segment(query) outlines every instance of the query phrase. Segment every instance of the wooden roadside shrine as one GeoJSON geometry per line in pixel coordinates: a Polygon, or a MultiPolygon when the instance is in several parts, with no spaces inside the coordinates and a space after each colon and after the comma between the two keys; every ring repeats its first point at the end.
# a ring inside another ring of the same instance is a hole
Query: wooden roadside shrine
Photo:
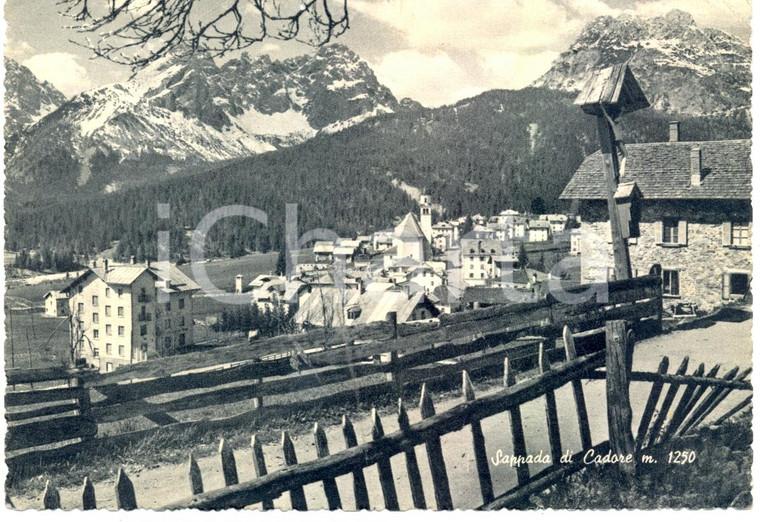
{"type": "MultiPolygon", "coordinates": [[[[625,158],[625,148],[614,120],[626,114],[649,107],[649,103],[626,63],[616,65],[594,72],[582,89],[575,102],[585,113],[595,116],[600,143],[605,177],[605,185],[610,221],[613,250],[615,278],[619,280],[630,279],[632,275],[627,240],[630,234],[631,228],[628,223],[623,226],[616,199],[621,173],[619,153],[625,158]]],[[[637,192],[634,185],[628,189],[627,197],[637,192]]],[[[626,199],[620,205],[630,205],[630,201],[626,199]]]]}

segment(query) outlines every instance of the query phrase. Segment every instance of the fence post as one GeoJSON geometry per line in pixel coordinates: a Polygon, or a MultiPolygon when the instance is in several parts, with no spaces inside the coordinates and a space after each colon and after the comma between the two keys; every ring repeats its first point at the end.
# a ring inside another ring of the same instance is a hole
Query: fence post
{"type": "Polygon", "coordinates": [[[97,435],[97,423],[92,414],[91,407],[90,394],[89,389],[84,386],[84,380],[80,377],[76,377],[70,380],[70,387],[80,388],[82,393],[80,398],[76,401],[78,402],[81,419],[83,423],[90,424],[91,429],[86,432],[82,435],[82,440],[91,440],[97,435]]]}
{"type": "MultiPolygon", "coordinates": [[[[444,457],[443,456],[440,439],[437,435],[426,442],[426,448],[430,470],[432,475],[434,494],[436,501],[437,510],[453,510],[453,503],[451,498],[450,489],[444,457]]],[[[420,412],[423,420],[435,415],[435,410],[434,405],[426,384],[423,382],[420,401],[420,412]]]]}
{"type": "MultiPolygon", "coordinates": [[[[629,382],[630,376],[628,351],[631,347],[628,342],[628,334],[625,321],[621,320],[607,321],[605,326],[606,340],[606,366],[607,370],[606,389],[608,426],[610,445],[613,453],[625,457],[629,455],[633,456],[635,452],[634,442],[632,432],[632,412],[629,393],[629,382]]],[[[623,461],[619,467],[622,472],[630,476],[635,472],[635,461],[627,462],[623,461]]]]}
{"type": "MultiPolygon", "coordinates": [[[[267,469],[262,446],[256,435],[252,435],[251,442],[251,446],[254,469],[257,478],[259,478],[267,475],[267,469]]],[[[262,510],[269,510],[274,508],[273,499],[262,500],[262,510]]]]}
{"type": "MultiPolygon", "coordinates": [[[[329,478],[322,481],[325,494],[329,510],[333,511],[342,509],[340,497],[336,482],[334,478],[329,478]]],[[[313,429],[313,431],[316,449],[318,458],[325,458],[330,456],[329,448],[325,432],[316,422],[313,429]]]]}
{"type": "Polygon", "coordinates": [[[221,461],[221,465],[225,483],[225,486],[229,486],[238,484],[238,474],[234,454],[232,449],[224,438],[221,438],[219,446],[219,452],[221,461]]]}
{"type": "Polygon", "coordinates": [[[132,483],[121,466],[118,471],[115,487],[115,491],[117,503],[117,509],[130,510],[137,509],[137,505],[134,488],[132,483]]]}
{"type": "Polygon", "coordinates": [[[202,476],[199,466],[191,450],[189,457],[189,464],[188,462],[189,470],[189,476],[191,495],[196,495],[204,492],[202,476]]]}
{"type": "MultiPolygon", "coordinates": [[[[363,469],[358,469],[353,472],[353,485],[355,504],[355,508],[357,511],[370,509],[370,503],[364,475],[363,469]]],[[[353,425],[348,417],[344,414],[342,418],[342,429],[347,449],[358,445],[356,434],[353,425]]]]}
{"type": "MultiPolygon", "coordinates": [[[[403,385],[401,373],[398,367],[398,352],[394,350],[390,352],[390,364],[391,372],[386,375],[386,380],[393,383],[393,388],[398,398],[401,396],[403,385]]],[[[392,335],[391,339],[395,340],[398,336],[397,312],[389,312],[386,316],[386,320],[390,323],[392,330],[392,335]]]]}
{"type": "MultiPolygon", "coordinates": [[[[422,482],[417,459],[414,449],[405,450],[406,466],[414,508],[417,509],[427,509],[422,482]]],[[[410,425],[407,412],[403,405],[402,399],[398,398],[398,423],[401,431],[405,431],[409,429],[410,425]]]]}
{"type": "Polygon", "coordinates": [[[83,481],[82,494],[82,510],[91,510],[97,508],[94,487],[88,476],[86,476],[83,481]]]}
{"type": "Polygon", "coordinates": [[[43,495],[43,509],[54,509],[60,509],[60,496],[58,490],[52,484],[48,479],[46,483],[43,495]]]}
{"type": "MultiPolygon", "coordinates": [[[[485,441],[480,421],[476,421],[471,424],[471,429],[473,441],[473,449],[483,503],[488,504],[494,500],[494,496],[492,482],[489,469],[489,463],[486,451],[485,441]]],[[[475,400],[475,392],[467,371],[462,371],[462,385],[464,398],[467,403],[475,400]]]]}
{"type": "MultiPolygon", "coordinates": [[[[378,461],[377,466],[381,489],[386,509],[390,511],[399,511],[399,506],[390,459],[385,458],[378,461]]],[[[371,412],[372,426],[371,436],[374,441],[381,440],[384,436],[384,431],[381,420],[376,408],[372,408],[371,412]]]]}
{"type": "MultiPolygon", "coordinates": [[[[293,443],[287,431],[282,431],[281,445],[283,453],[284,462],[286,466],[298,465],[297,457],[293,443]]],[[[295,510],[300,511],[307,511],[308,507],[303,488],[299,486],[290,490],[291,507],[295,510]]]]}

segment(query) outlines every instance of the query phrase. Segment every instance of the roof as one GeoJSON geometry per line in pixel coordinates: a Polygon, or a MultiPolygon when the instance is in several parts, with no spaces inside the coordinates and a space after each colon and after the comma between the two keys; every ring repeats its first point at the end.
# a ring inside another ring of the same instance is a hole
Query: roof
{"type": "Polygon", "coordinates": [[[453,304],[458,301],[458,297],[449,286],[443,285],[439,285],[434,289],[432,294],[438,299],[440,303],[444,305],[453,304]]]}
{"type": "Polygon", "coordinates": [[[462,299],[464,303],[502,304],[507,304],[513,302],[510,297],[515,290],[507,290],[503,288],[476,286],[473,286],[465,288],[462,299]]]}
{"type": "MultiPolygon", "coordinates": [[[[170,265],[169,272],[170,286],[169,291],[176,291],[180,292],[187,291],[195,291],[200,290],[200,286],[196,282],[186,275],[174,265],[170,265]]],[[[153,267],[149,270],[159,279],[161,279],[162,270],[158,267],[153,267]]]]}
{"type": "MultiPolygon", "coordinates": [[[[626,145],[627,154],[625,168],[621,182],[635,182],[640,190],[644,199],[693,199],[750,200],[752,171],[750,156],[751,140],[726,140],[724,141],[647,143],[626,145]],[[691,186],[691,150],[697,147],[701,149],[703,178],[700,186],[691,186]]],[[[560,195],[560,199],[576,199],[593,200],[606,198],[601,153],[597,151],[586,158],[560,195]]]]}
{"type": "Polygon", "coordinates": [[[170,265],[169,272],[170,288],[166,289],[160,282],[163,274],[162,267],[153,266],[150,268],[144,265],[127,264],[121,265],[113,264],[109,264],[108,271],[102,266],[94,268],[90,268],[60,291],[66,292],[73,287],[93,274],[108,284],[120,285],[124,285],[128,286],[134,283],[143,273],[147,272],[157,283],[165,291],[195,291],[200,290],[200,286],[194,281],[186,275],[175,265],[170,265]]]}
{"type": "Polygon", "coordinates": [[[410,212],[403,219],[394,229],[394,236],[398,238],[424,238],[425,236],[421,228],[417,219],[414,214],[410,212]]]}
{"type": "Polygon", "coordinates": [[[334,248],[333,254],[336,256],[352,256],[356,250],[356,247],[350,246],[339,246],[334,248]]]}
{"type": "Polygon", "coordinates": [[[316,253],[332,253],[334,249],[333,243],[329,241],[318,241],[314,243],[313,252],[316,253]]]}
{"type": "Polygon", "coordinates": [[[538,228],[550,228],[550,224],[549,221],[541,220],[530,220],[529,223],[529,228],[537,229],[538,228]]]}
{"type": "Polygon", "coordinates": [[[404,257],[394,261],[392,266],[395,267],[404,268],[415,267],[421,264],[410,257],[404,257]]]}
{"type": "Polygon", "coordinates": [[[467,238],[459,241],[463,255],[476,254],[502,254],[502,244],[500,240],[494,239],[475,239],[467,238]]]}

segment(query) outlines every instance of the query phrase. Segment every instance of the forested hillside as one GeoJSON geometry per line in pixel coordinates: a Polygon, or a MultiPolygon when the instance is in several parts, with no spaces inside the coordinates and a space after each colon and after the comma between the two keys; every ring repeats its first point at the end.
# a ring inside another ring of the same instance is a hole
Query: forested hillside
{"type": "MultiPolygon", "coordinates": [[[[245,204],[266,210],[270,221],[267,228],[243,218],[226,219],[211,230],[207,242],[209,255],[237,256],[247,251],[280,249],[283,243],[285,204],[298,203],[300,233],[318,227],[330,228],[345,236],[390,227],[396,218],[417,207],[415,202],[393,184],[397,180],[430,193],[450,217],[471,213],[491,214],[507,208],[527,211],[535,199],[542,198],[548,210],[563,210],[566,204],[555,199],[584,157],[597,148],[594,121],[572,105],[572,95],[531,87],[518,91],[491,91],[449,107],[413,110],[380,116],[335,134],[318,136],[298,146],[231,162],[214,169],[190,174],[142,188],[50,204],[6,202],[6,248],[10,250],[44,247],[59,249],[70,246],[80,253],[100,251],[119,241],[118,256],[155,257],[157,231],[171,230],[173,256],[186,253],[186,234],[207,212],[224,205],[245,204]],[[171,219],[159,219],[156,210],[158,202],[171,204],[171,219]]],[[[727,116],[681,118],[684,140],[745,138],[750,136],[750,124],[743,110],[727,116]]],[[[647,110],[624,117],[622,124],[627,142],[667,140],[667,121],[674,116],[647,110]]]]}

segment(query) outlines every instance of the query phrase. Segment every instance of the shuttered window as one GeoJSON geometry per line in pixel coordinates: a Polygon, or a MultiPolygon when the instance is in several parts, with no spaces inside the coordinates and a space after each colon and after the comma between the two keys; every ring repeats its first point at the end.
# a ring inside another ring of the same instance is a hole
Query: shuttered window
{"type": "Polygon", "coordinates": [[[742,272],[728,272],[723,274],[722,279],[722,299],[740,299],[749,293],[750,287],[750,278],[749,274],[742,272]]]}
{"type": "Polygon", "coordinates": [[[723,222],[723,245],[743,248],[747,248],[751,246],[751,240],[750,236],[751,226],[750,222],[723,222]]]}
{"type": "Polygon", "coordinates": [[[655,222],[655,244],[673,246],[686,246],[688,243],[688,226],[687,221],[673,218],[668,218],[661,221],[655,222]]]}

